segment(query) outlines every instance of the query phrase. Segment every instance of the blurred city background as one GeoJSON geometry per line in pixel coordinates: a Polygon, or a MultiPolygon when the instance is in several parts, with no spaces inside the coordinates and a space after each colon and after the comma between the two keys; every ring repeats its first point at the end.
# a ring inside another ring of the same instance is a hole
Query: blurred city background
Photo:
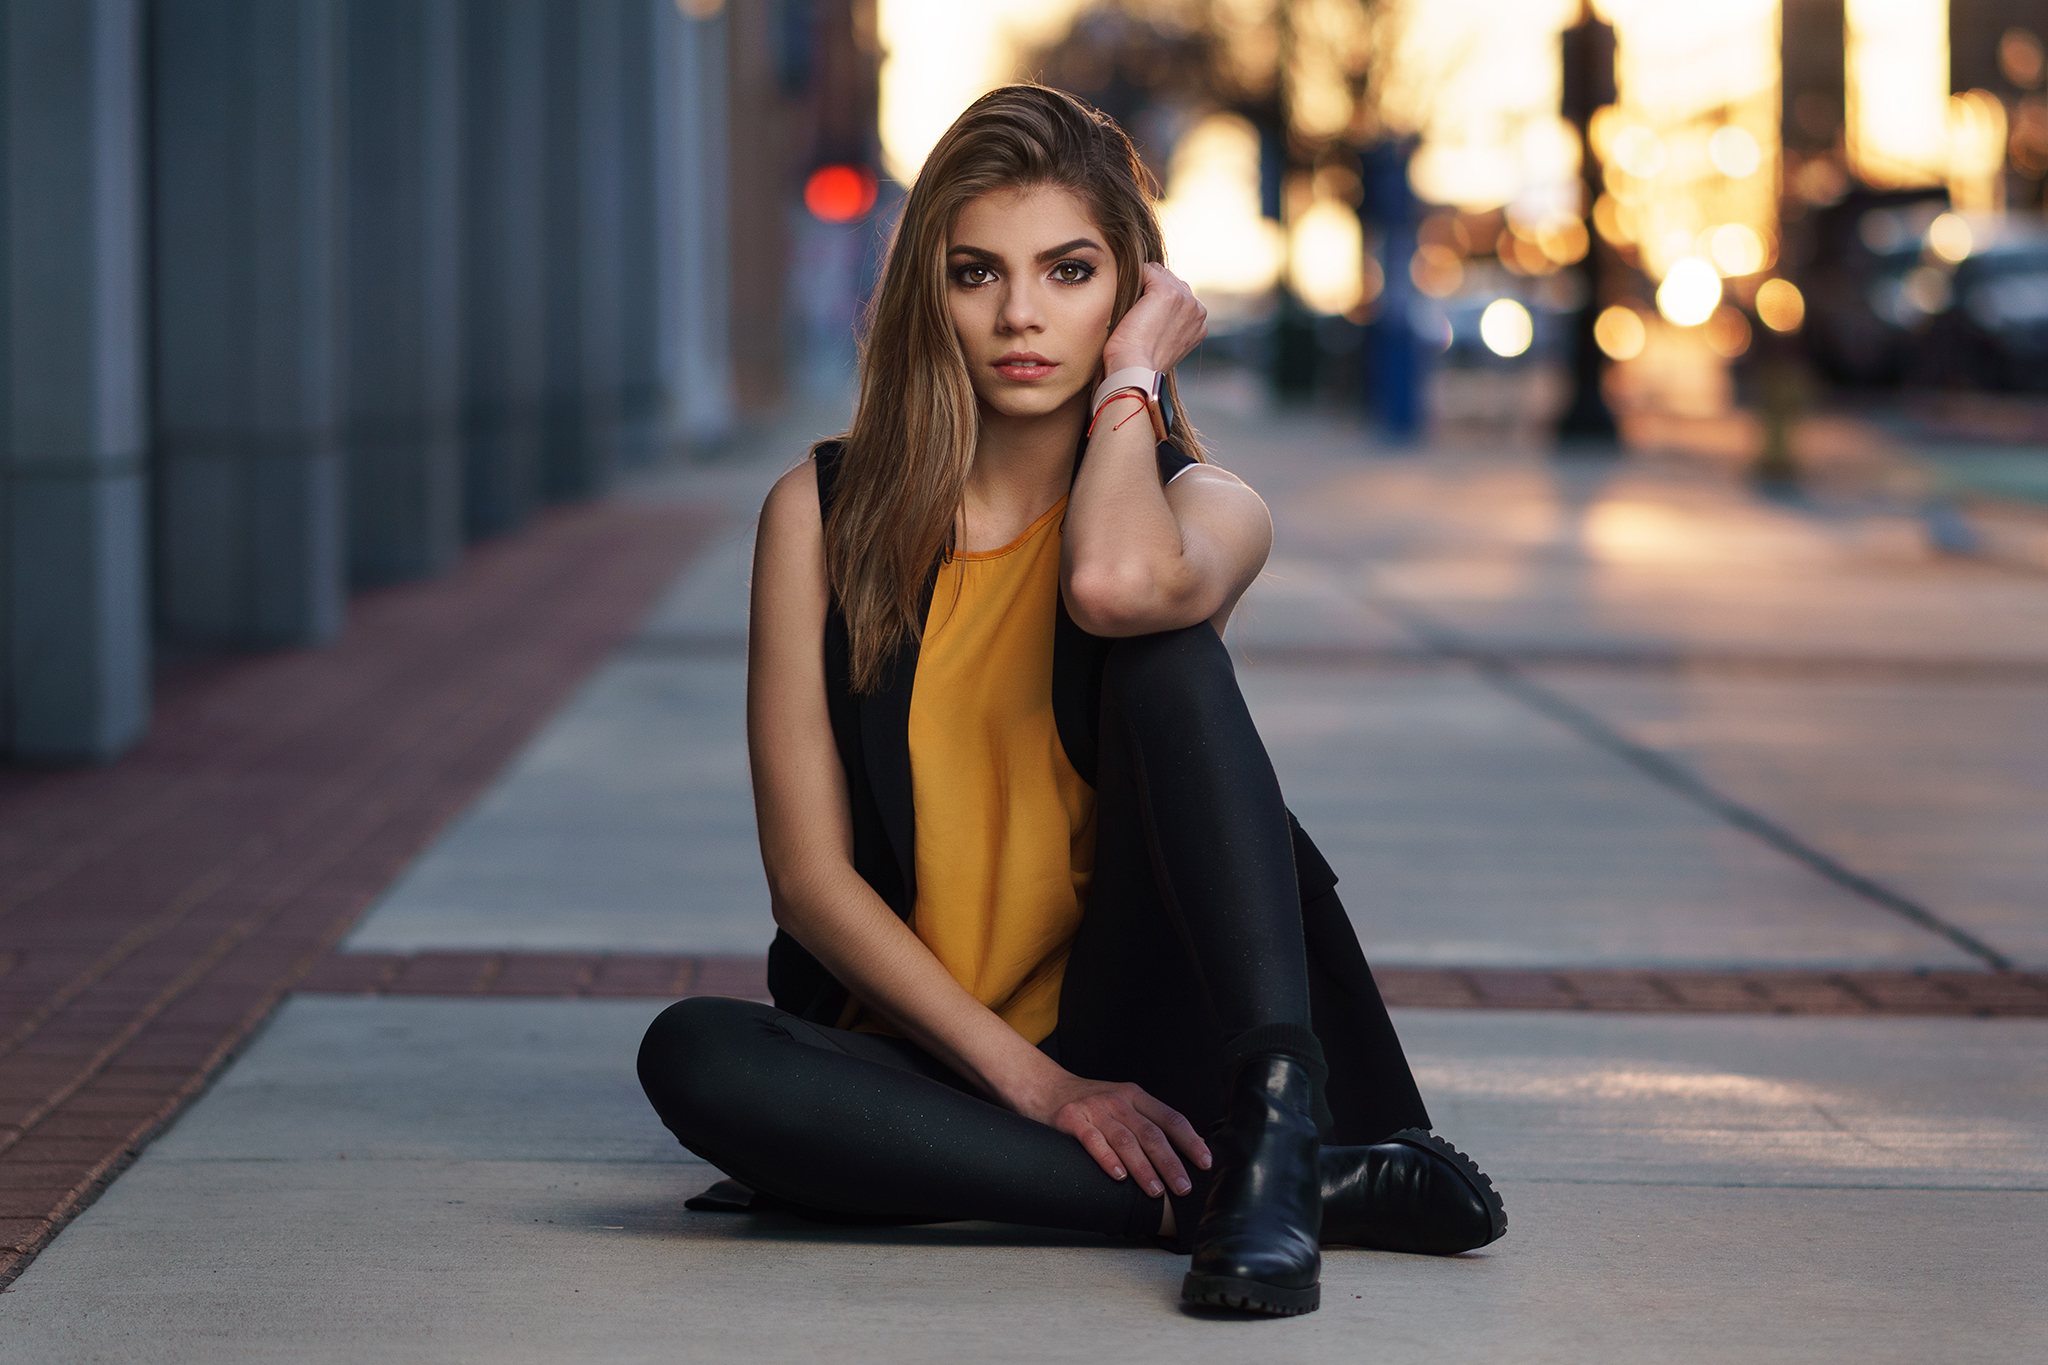
{"type": "Polygon", "coordinates": [[[1213,333],[1178,376],[1209,449],[1272,507],[1276,549],[1227,638],[1290,806],[1326,854],[1440,1130],[1478,1156],[1513,1210],[1506,1241],[1455,1261],[1333,1251],[1321,1313],[1259,1328],[1274,1360],[2016,1361],[2048,1331],[2048,557],[2048,0],[4,0],[0,35],[0,1362],[524,1359],[1245,1360],[1242,1333],[1172,1312],[1182,1263],[1151,1249],[987,1225],[875,1229],[685,1211],[716,1174],[659,1128],[632,1076],[640,1033],[678,995],[763,996],[772,919],[754,835],[743,711],[752,525],[772,481],[849,419],[858,320],[905,186],[944,127],[983,89],[1027,77],[1075,91],[1119,119],[1158,179],[1170,262],[1207,301],[1213,333]]]}
{"type": "Polygon", "coordinates": [[[1361,449],[1466,442],[1562,451],[1683,450],[1785,487],[1851,469],[1924,507],[1942,546],[2033,553],[2034,527],[2010,515],[1973,523],[1957,503],[2048,497],[2039,448],[2048,438],[2048,113],[2041,0],[1597,0],[999,0],[965,6],[921,0],[343,0],[50,2],[8,20],[6,453],[0,465],[0,750],[34,762],[111,757],[146,733],[154,662],[202,650],[318,644],[336,637],[351,590],[445,573],[468,543],[514,530],[538,507],[596,495],[633,468],[710,458],[793,399],[844,403],[859,311],[903,188],[942,129],[983,88],[1024,77],[1074,90],[1120,119],[1160,181],[1170,260],[1210,305],[1214,334],[1183,375],[1213,406],[1311,405],[1358,420],[1361,449]]]}

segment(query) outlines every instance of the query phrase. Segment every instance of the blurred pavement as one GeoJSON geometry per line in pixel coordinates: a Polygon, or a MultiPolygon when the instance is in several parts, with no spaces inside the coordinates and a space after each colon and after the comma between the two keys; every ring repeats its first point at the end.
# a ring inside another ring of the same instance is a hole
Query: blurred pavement
{"type": "MultiPolygon", "coordinates": [[[[1722,1017],[1415,1009],[1396,1013],[1439,1127],[1495,1174],[1511,1208],[1506,1240],[1454,1261],[1342,1251],[1328,1257],[1323,1312],[1286,1323],[1209,1323],[1174,1311],[1181,1262],[1154,1251],[1010,1229],[846,1230],[682,1211],[714,1173],[674,1146],[637,1093],[631,1055],[659,1002],[296,996],[221,1081],[0,1298],[0,1361],[920,1359],[1399,1360],[2014,1360],[2048,1331],[2048,1020],[1722,1017]]],[[[1232,630],[1246,689],[1294,808],[1331,856],[1369,956],[1388,965],[1882,968],[2048,966],[2048,577],[2022,564],[1942,554],[1916,504],[1855,488],[1771,501],[1697,459],[1565,463],[1475,448],[1371,455],[1343,422],[1212,400],[1195,414],[1221,457],[1273,505],[1279,548],[1232,630]]],[[[798,413],[723,462],[676,472],[629,495],[720,506],[729,529],[484,798],[397,882],[348,940],[348,949],[758,954],[771,933],[752,835],[740,718],[748,518],[768,485],[832,419],[820,409],[798,413]]]]}

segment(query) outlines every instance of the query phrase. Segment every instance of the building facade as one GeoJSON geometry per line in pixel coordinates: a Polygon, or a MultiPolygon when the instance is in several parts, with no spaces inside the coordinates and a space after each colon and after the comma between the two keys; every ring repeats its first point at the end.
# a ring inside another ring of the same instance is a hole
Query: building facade
{"type": "Polygon", "coordinates": [[[618,470],[724,438],[745,388],[772,397],[777,356],[759,337],[780,316],[780,262],[771,258],[803,149],[759,146],[764,130],[800,129],[805,90],[749,88],[757,62],[732,37],[789,21],[825,25],[844,5],[704,0],[0,0],[0,736],[0,761],[77,762],[116,757],[147,731],[153,647],[264,648],[321,645],[343,629],[351,589],[445,573],[470,541],[514,530],[541,505],[601,493],[618,470]],[[734,262],[755,296],[734,338],[734,262]]]}

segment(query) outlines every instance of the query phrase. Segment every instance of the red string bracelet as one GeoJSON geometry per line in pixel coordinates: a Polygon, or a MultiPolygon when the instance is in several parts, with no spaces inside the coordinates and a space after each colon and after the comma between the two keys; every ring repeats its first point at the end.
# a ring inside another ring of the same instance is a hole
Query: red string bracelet
{"type": "MultiPolygon", "coordinates": [[[[1093,432],[1102,414],[1110,404],[1121,398],[1129,398],[1137,400],[1140,405],[1138,412],[1145,412],[1146,396],[1135,389],[1123,389],[1104,399],[1093,415],[1085,436],[1092,437],[1093,432]]],[[[1138,413],[1134,413],[1114,425],[1111,430],[1118,430],[1138,413]]]]}

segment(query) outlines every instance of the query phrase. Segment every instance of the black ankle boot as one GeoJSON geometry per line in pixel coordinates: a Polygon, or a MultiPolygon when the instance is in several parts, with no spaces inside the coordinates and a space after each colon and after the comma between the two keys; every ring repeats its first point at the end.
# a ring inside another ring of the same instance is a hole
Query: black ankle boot
{"type": "Polygon", "coordinates": [[[1507,1228],[1504,1204],[1487,1176],[1467,1157],[1445,1141],[1419,1129],[1405,1129],[1384,1142],[1368,1146],[1324,1147],[1320,1154],[1323,1243],[1449,1256],[1499,1240],[1507,1228]]]}
{"type": "Polygon", "coordinates": [[[1211,1189],[1195,1233],[1191,1266],[1182,1286],[1184,1302],[1275,1315],[1305,1314],[1319,1307],[1320,1146],[1314,1116],[1314,1081],[1308,1064],[1294,1057],[1270,1053],[1251,1056],[1236,1069],[1227,1093],[1224,1119],[1209,1137],[1214,1159],[1211,1189]]]}

